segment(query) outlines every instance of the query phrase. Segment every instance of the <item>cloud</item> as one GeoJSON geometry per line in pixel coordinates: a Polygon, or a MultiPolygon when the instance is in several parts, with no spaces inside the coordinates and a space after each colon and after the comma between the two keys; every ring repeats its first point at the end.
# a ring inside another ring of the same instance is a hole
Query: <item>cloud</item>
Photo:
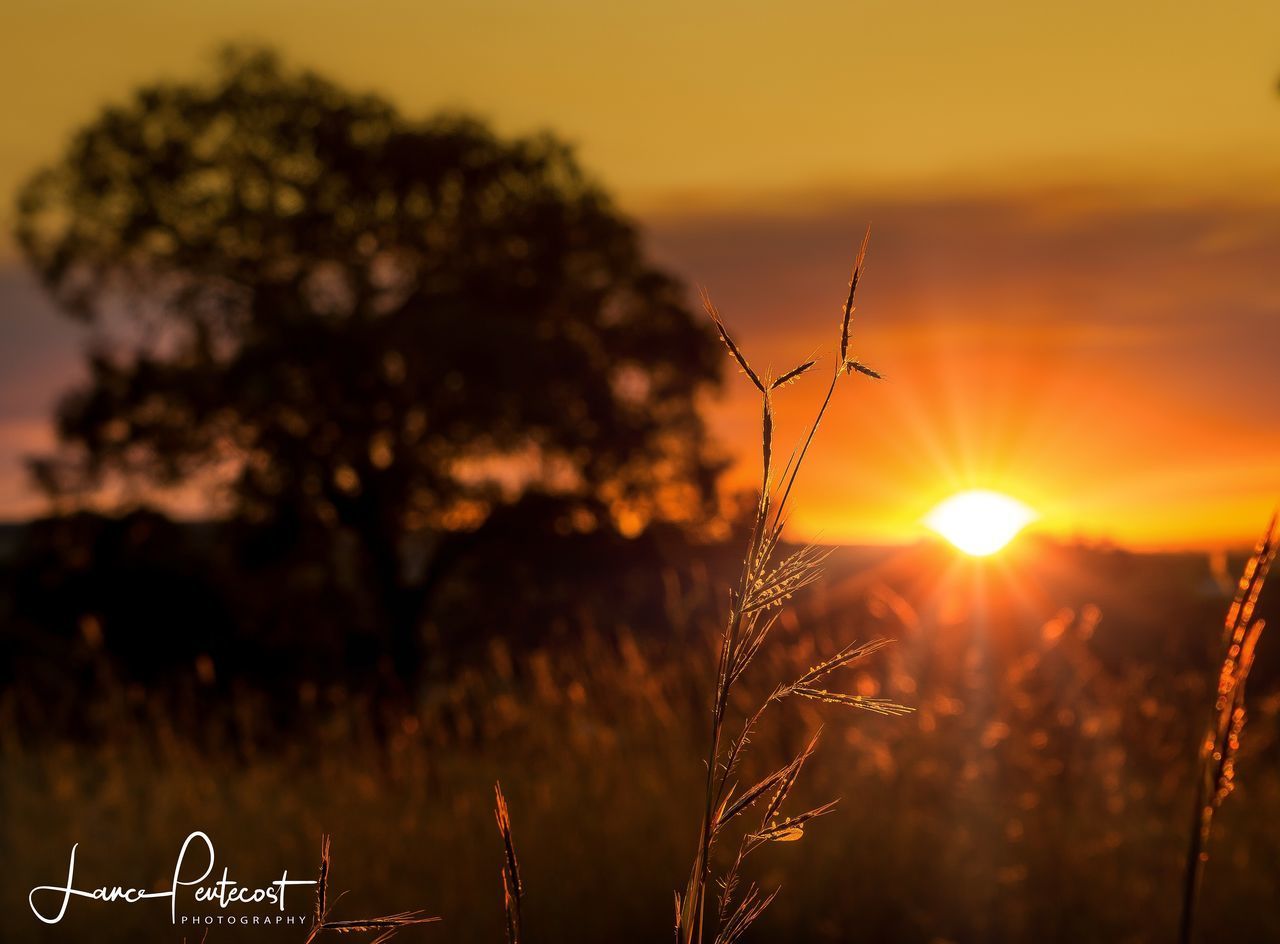
{"type": "MultiPolygon", "coordinates": [[[[852,257],[867,222],[873,225],[871,253],[855,319],[855,353],[890,376],[887,384],[864,384],[833,414],[808,476],[810,490],[795,519],[802,529],[839,539],[906,536],[929,504],[959,485],[1003,486],[1037,505],[1049,527],[1153,544],[1251,536],[1280,486],[1280,376],[1280,282],[1273,271],[1280,256],[1280,204],[1271,199],[1203,199],[1097,188],[899,200],[830,196],[734,207],[697,206],[645,216],[648,243],[663,263],[709,291],[755,360],[783,369],[833,342],[852,257]]],[[[79,380],[83,330],[58,315],[25,271],[0,267],[0,518],[33,507],[20,470],[23,454],[50,441],[48,419],[59,394],[79,380]]],[[[755,404],[732,377],[724,400],[711,408],[724,447],[754,442],[755,404]]],[[[779,410],[783,424],[800,422],[808,389],[801,383],[779,410]]],[[[742,449],[738,482],[750,482],[754,446],[742,449]]]]}
{"type": "Polygon", "coordinates": [[[0,266],[0,420],[29,420],[47,417],[60,391],[80,375],[79,356],[84,330],[59,314],[32,277],[16,263],[0,266]]]}
{"type": "MultiPolygon", "coordinates": [[[[745,347],[784,364],[831,342],[855,247],[868,220],[873,226],[872,246],[855,322],[858,353],[893,381],[859,397],[864,413],[839,423],[841,439],[814,473],[816,492],[805,527],[869,528],[884,535],[908,528],[922,499],[963,484],[1004,482],[1062,510],[1052,525],[1143,540],[1186,534],[1247,535],[1257,527],[1240,509],[1266,508],[1280,483],[1280,372],[1274,369],[1280,347],[1279,204],[1093,189],[1058,190],[921,200],[831,198],[794,207],[656,213],[647,220],[653,251],[692,282],[706,286],[745,347]],[[1180,517],[1179,508],[1198,508],[1196,521],[1180,517]],[[1144,485],[1159,481],[1160,505],[1144,485]]],[[[731,383],[729,399],[719,408],[724,432],[736,442],[751,423],[751,404],[731,383]]]]}

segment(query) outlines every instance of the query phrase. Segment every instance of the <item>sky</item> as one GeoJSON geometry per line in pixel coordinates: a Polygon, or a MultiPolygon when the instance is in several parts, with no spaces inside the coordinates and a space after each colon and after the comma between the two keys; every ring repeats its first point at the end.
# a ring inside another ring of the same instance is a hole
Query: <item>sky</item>
{"type": "MultiPolygon", "coordinates": [[[[966,485],[1004,489],[1036,508],[1047,533],[1147,547],[1200,547],[1247,542],[1280,496],[1280,173],[1280,4],[1192,3],[843,2],[741,3],[434,2],[106,2],[9,0],[0,16],[0,195],[57,154],[75,128],[144,81],[208,75],[213,50],[228,39],[264,42],[350,86],[383,92],[411,115],[447,108],[477,112],[508,134],[551,128],[574,143],[584,164],[641,223],[652,252],[691,286],[706,286],[750,353],[781,368],[831,343],[853,254],[866,224],[874,234],[857,320],[856,351],[889,378],[848,386],[824,430],[793,521],[798,532],[849,541],[911,540],[932,503],[966,485]]],[[[0,519],[26,516],[42,506],[27,486],[20,457],[50,444],[49,409],[76,377],[83,337],[45,303],[6,237],[0,237],[0,519]]],[[[740,377],[729,376],[726,395],[710,407],[722,448],[740,458],[733,481],[752,481],[754,407],[740,377]]],[[[781,417],[796,427],[818,383],[792,387],[781,417]]]]}

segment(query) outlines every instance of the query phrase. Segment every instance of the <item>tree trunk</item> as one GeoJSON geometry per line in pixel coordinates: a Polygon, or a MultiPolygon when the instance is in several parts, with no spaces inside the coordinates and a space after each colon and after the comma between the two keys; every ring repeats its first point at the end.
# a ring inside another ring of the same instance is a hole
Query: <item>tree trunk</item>
{"type": "Polygon", "coordinates": [[[475,532],[445,535],[421,574],[414,580],[405,580],[398,542],[381,536],[365,537],[384,626],[387,655],[394,680],[393,698],[405,711],[412,711],[422,682],[427,655],[423,635],[423,624],[444,582],[476,542],[475,532]]]}

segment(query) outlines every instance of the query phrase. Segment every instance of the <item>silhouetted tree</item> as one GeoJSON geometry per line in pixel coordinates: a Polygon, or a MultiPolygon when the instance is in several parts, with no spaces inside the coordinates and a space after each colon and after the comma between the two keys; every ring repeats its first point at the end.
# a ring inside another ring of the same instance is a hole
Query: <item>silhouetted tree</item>
{"type": "Polygon", "coordinates": [[[581,531],[698,516],[712,495],[716,466],[708,460],[696,399],[719,378],[714,340],[685,307],[678,282],[646,260],[633,227],[579,168],[568,148],[550,135],[503,141],[474,120],[453,116],[411,121],[381,98],[352,93],[314,74],[286,69],[270,52],[230,50],[211,84],[153,84],[79,131],[61,161],[37,174],[19,193],[17,236],[32,266],[66,313],[103,325],[105,342],[90,353],[88,384],[65,397],[58,410],[59,453],[32,463],[37,479],[53,494],[79,494],[123,477],[152,487],[215,482],[239,517],[326,539],[340,533],[355,538],[401,680],[411,685],[421,660],[421,621],[434,587],[454,557],[455,539],[481,527],[493,509],[527,494],[556,499],[548,527],[581,531]]]}

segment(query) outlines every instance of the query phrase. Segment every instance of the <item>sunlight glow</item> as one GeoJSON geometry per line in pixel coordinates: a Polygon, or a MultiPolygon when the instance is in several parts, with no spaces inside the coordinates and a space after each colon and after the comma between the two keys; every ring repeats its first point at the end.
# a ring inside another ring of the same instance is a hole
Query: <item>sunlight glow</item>
{"type": "Polygon", "coordinates": [[[971,490],[956,494],[935,507],[922,522],[966,554],[979,557],[990,555],[1004,547],[1025,527],[1037,518],[1036,513],[1026,505],[1006,495],[987,490],[971,490]]]}

